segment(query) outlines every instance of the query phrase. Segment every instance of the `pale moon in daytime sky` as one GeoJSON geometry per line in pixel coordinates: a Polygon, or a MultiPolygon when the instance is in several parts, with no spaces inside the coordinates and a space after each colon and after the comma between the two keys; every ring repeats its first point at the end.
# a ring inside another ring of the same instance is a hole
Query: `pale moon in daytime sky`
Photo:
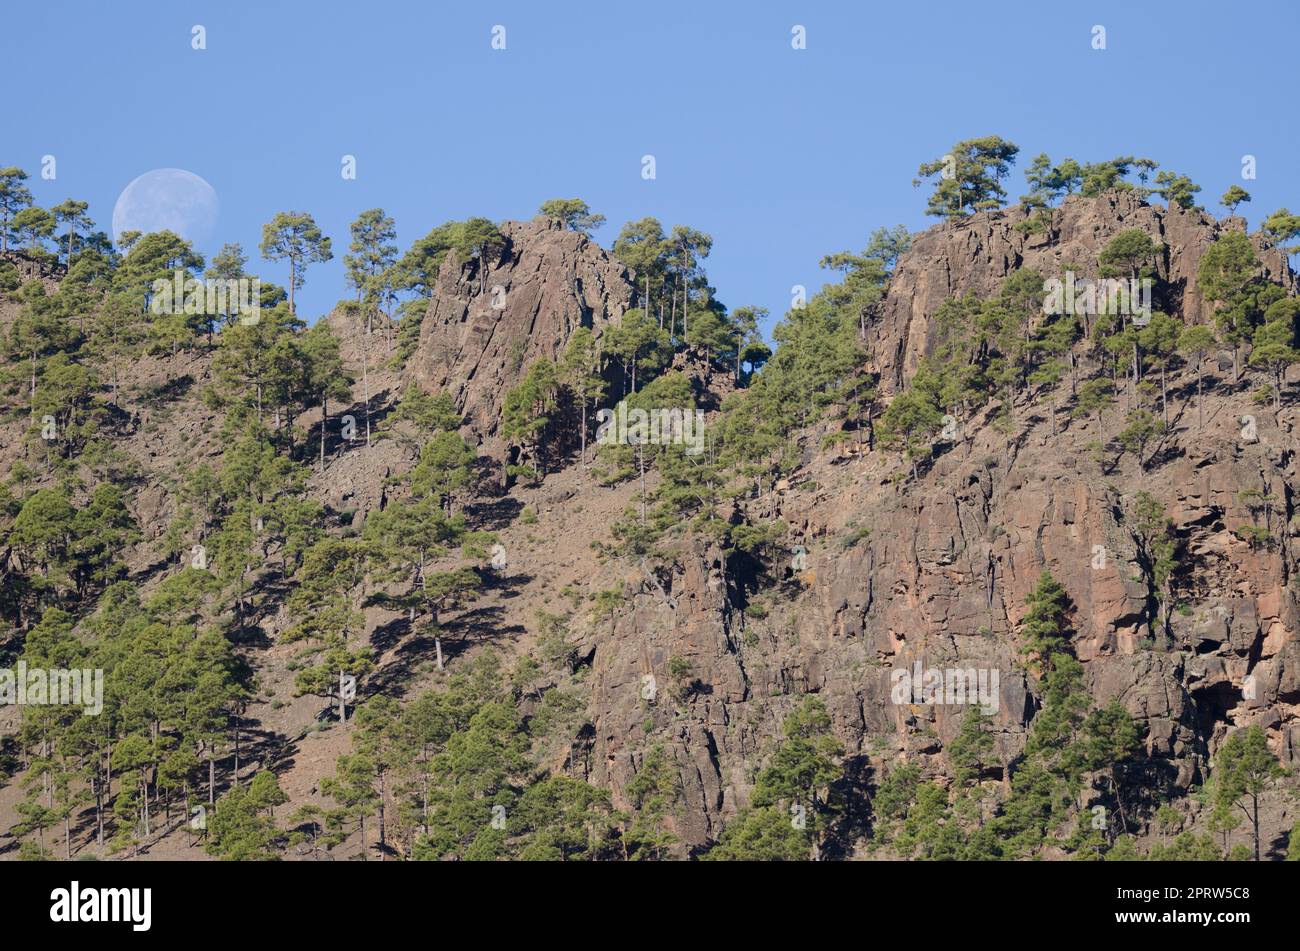
{"type": "Polygon", "coordinates": [[[147,233],[169,230],[197,246],[207,241],[215,233],[219,210],[219,202],[215,190],[201,177],[184,169],[164,168],[149,171],[132,180],[117,198],[112,217],[112,228],[115,242],[126,230],[147,233]]]}

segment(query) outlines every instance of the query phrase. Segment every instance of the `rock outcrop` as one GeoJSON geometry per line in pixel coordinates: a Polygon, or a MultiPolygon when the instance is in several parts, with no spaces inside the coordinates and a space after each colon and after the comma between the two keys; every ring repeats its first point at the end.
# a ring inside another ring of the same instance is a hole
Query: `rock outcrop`
{"type": "MultiPolygon", "coordinates": [[[[1244,219],[1228,218],[1218,221],[1204,212],[1149,204],[1131,192],[1111,191],[1097,197],[1070,196],[1051,212],[1051,224],[1044,233],[1026,235],[1015,228],[1029,217],[1027,209],[1017,206],[946,223],[917,235],[911,248],[899,260],[888,295],[879,308],[879,319],[869,325],[872,347],[885,389],[893,392],[905,384],[933,343],[933,315],[945,301],[968,294],[992,296],[1004,278],[1019,268],[1033,268],[1045,278],[1064,278],[1068,268],[1079,277],[1098,277],[1098,256],[1109,241],[1121,231],[1140,228],[1165,247],[1156,268],[1160,281],[1169,290],[1166,311],[1191,323],[1206,322],[1210,311],[1199,290],[1196,275],[1201,255],[1222,231],[1243,229],[1244,219]]],[[[1266,278],[1295,286],[1284,252],[1267,247],[1255,237],[1266,278]]]]}
{"type": "Polygon", "coordinates": [[[521,378],[530,364],[540,357],[557,358],[578,326],[590,327],[597,337],[611,321],[616,321],[632,304],[634,293],[629,270],[583,234],[567,230],[555,219],[540,217],[527,222],[505,222],[500,226],[507,243],[500,256],[488,262],[485,271],[480,261],[461,262],[453,252],[444,262],[422,323],[418,349],[408,372],[426,387],[447,389],[467,415],[467,424],[488,455],[499,455],[504,447],[497,435],[504,396],[521,378]]]}

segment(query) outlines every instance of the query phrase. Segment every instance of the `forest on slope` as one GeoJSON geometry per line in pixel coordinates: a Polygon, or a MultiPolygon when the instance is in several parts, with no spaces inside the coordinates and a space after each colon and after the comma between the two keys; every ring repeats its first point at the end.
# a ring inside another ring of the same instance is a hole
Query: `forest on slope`
{"type": "Polygon", "coordinates": [[[140,857],[444,859],[1297,858],[1294,763],[1300,681],[1296,420],[1300,301],[1288,262],[1300,217],[1280,208],[1252,235],[1235,212],[1251,196],[1230,186],[1220,221],[1197,206],[1198,185],[1143,158],[1031,160],[1016,204],[1004,190],[1019,149],[993,136],[966,141],[918,171],[939,224],[923,233],[879,227],[861,250],[822,259],[836,278],[811,296],[798,286],[768,345],[761,308],[724,306],[707,278],[708,234],[647,218],[625,224],[607,252],[590,237],[605,221],[577,198],[547,201],[532,222],[448,221],[402,252],[381,208],[357,216],[343,261],[355,295],[310,325],[295,311],[294,292],[334,247],[306,211],[275,214],[257,251],[286,284],[260,279],[237,244],[206,260],[174,233],[103,235],[81,201],[34,207],[20,168],[0,168],[0,333],[4,354],[0,427],[0,670],[103,672],[99,706],[7,701],[0,708],[0,854],[7,858],[140,857]],[[993,694],[934,699],[915,687],[931,671],[980,671],[993,694]],[[208,287],[247,289],[234,306],[208,287]]]}

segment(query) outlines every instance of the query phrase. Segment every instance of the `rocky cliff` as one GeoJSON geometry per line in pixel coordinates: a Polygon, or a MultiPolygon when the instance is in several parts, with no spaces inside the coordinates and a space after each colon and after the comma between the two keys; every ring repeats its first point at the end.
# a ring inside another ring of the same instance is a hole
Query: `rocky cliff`
{"type": "MultiPolygon", "coordinates": [[[[1164,246],[1155,271],[1169,298],[1160,303],[1170,312],[1193,322],[1205,322],[1210,315],[1197,285],[1197,271],[1201,255],[1221,232],[1245,230],[1245,219],[1229,217],[1220,221],[1202,211],[1148,204],[1132,192],[1112,191],[1097,197],[1068,196],[1059,207],[1047,211],[1050,221],[1040,234],[1017,230],[1032,214],[1022,206],[974,215],[918,234],[910,251],[900,258],[888,296],[877,311],[879,319],[872,324],[872,349],[885,386],[897,390],[909,377],[932,343],[933,314],[944,301],[969,294],[985,297],[995,294],[1002,280],[1018,268],[1032,268],[1046,277],[1063,277],[1068,268],[1079,274],[1098,274],[1098,256],[1107,243],[1122,230],[1139,229],[1164,246]]],[[[1267,248],[1255,237],[1267,278],[1293,286],[1294,277],[1281,250],[1267,248]]]]}
{"type": "Polygon", "coordinates": [[[809,691],[823,696],[850,751],[874,771],[903,756],[936,755],[955,733],[963,707],[894,704],[889,674],[901,668],[998,670],[996,777],[1023,749],[1026,729],[1038,706],[1021,669],[1016,632],[1028,593],[1044,568],[1060,579],[1076,606],[1076,649],[1097,702],[1118,698],[1147,729],[1148,752],[1168,767],[1171,787],[1183,790],[1205,779],[1205,765],[1230,726],[1265,725],[1283,762],[1294,763],[1300,741],[1300,653],[1295,575],[1296,447],[1293,416],[1279,425],[1261,415],[1257,441],[1241,441],[1236,399],[1214,398],[1201,432],[1181,414],[1164,462],[1151,473],[1103,471],[1088,445],[1118,429],[1084,422],[1054,436],[1040,417],[1010,449],[1002,433],[980,426],[946,454],[920,484],[901,491],[889,480],[888,461],[815,456],[772,504],[771,513],[785,521],[808,555],[760,620],[729,605],[717,550],[690,549],[662,593],[647,581],[629,587],[630,607],[608,636],[595,635],[594,736],[590,772],[618,789],[636,773],[635,739],[645,714],[638,692],[646,673],[665,679],[670,656],[684,656],[701,684],[683,715],[661,724],[673,737],[685,785],[696,808],[684,835],[701,843],[746,799],[754,764],[795,696],[809,691]],[[1179,581],[1192,608],[1174,616],[1172,643],[1151,639],[1146,589],[1138,579],[1127,501],[1138,483],[1163,502],[1190,559],[1179,581]],[[1259,550],[1233,531],[1261,519],[1242,495],[1249,488],[1278,500],[1270,521],[1279,543],[1259,550]]]}
{"type": "Polygon", "coordinates": [[[602,329],[630,308],[634,294],[628,269],[581,233],[565,230],[557,220],[540,217],[528,222],[505,222],[500,229],[507,240],[502,252],[486,261],[460,261],[453,252],[443,263],[421,329],[419,348],[408,369],[411,375],[429,388],[447,388],[467,414],[469,427],[489,452],[498,453],[502,447],[497,434],[505,392],[517,383],[530,364],[541,357],[555,359],[576,327],[589,327],[598,338],[602,329]]]}
{"type": "MultiPolygon", "coordinates": [[[[1296,408],[1288,405],[1276,417],[1220,372],[1210,383],[1202,427],[1192,407],[1194,381],[1183,371],[1171,380],[1171,429],[1145,467],[1111,450],[1124,413],[1051,422],[1044,409],[1065,392],[1016,407],[1017,428],[1009,434],[984,415],[968,422],[917,484],[899,483],[897,457],[819,451],[821,431],[805,434],[805,462],[772,498],[747,502],[751,516],[779,518],[789,529],[791,555],[759,612],[744,612],[726,581],[721,552],[700,544],[682,551],[668,578],[636,578],[624,584],[629,607],[607,631],[593,630],[594,676],[587,774],[618,792],[637,774],[645,729],[670,738],[690,805],[681,834],[689,844],[705,843],[747,799],[755,768],[797,695],[822,695],[858,770],[877,780],[889,763],[919,757],[942,775],[942,746],[954,736],[963,707],[894,703],[890,675],[898,669],[970,669],[1000,672],[995,777],[1005,779],[1039,704],[1025,676],[1016,634],[1027,596],[1044,568],[1061,581],[1075,605],[1076,652],[1097,703],[1116,698],[1146,727],[1147,749],[1162,771],[1160,794],[1199,809],[1186,798],[1229,728],[1260,723],[1284,764],[1294,764],[1300,739],[1300,678],[1296,408]],[[1182,551],[1170,641],[1154,637],[1149,591],[1137,571],[1133,498],[1140,489],[1162,502],[1182,551]],[[676,713],[646,704],[641,693],[648,675],[664,683],[673,657],[688,660],[697,686],[676,713]],[[1253,544],[1245,526],[1264,527],[1273,541],[1253,544]]],[[[1072,199],[1055,212],[1049,232],[1026,239],[1012,228],[1022,216],[1013,209],[941,225],[921,234],[902,260],[871,331],[881,371],[897,388],[910,376],[932,337],[932,314],[944,300],[969,292],[988,297],[1016,267],[1094,269],[1100,248],[1118,231],[1142,227],[1165,244],[1159,276],[1172,292],[1165,307],[1192,323],[1209,317],[1196,285],[1196,262],[1217,233],[1242,223],[1148,205],[1124,193],[1072,199]]],[[[1269,278],[1294,286],[1283,254],[1261,248],[1269,278]]],[[[1294,807],[1279,802],[1268,821],[1274,835],[1294,821],[1294,807]]]]}

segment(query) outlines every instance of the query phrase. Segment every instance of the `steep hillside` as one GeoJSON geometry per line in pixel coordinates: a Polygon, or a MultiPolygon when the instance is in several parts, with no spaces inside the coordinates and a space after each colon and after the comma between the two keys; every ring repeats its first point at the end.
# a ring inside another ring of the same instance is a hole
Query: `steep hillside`
{"type": "MultiPolygon", "coordinates": [[[[290,541],[265,541],[258,517],[252,561],[236,593],[208,591],[196,610],[226,635],[258,680],[211,759],[216,795],[272,771],[288,799],[270,813],[295,838],[278,840],[285,858],[321,858],[326,834],[301,807],[336,808],[345,756],[369,743],[364,709],[454,688],[489,653],[499,656],[534,775],[569,777],[608,792],[612,825],[649,814],[663,840],[649,851],[677,858],[705,855],[730,825],[770,805],[760,772],[779,758],[786,719],[817,697],[828,713],[838,778],[805,794],[837,802],[833,825],[816,846],[827,858],[912,855],[908,838],[881,834],[892,818],[877,806],[889,777],[907,766],[945,790],[980,789],[979,828],[1010,795],[1045,708],[1042,650],[1025,651],[1028,604],[1047,571],[1069,595],[1069,646],[1092,708],[1117,701],[1139,729],[1141,752],[1125,761],[1133,792],[1120,830],[1144,851],[1185,830],[1246,846],[1249,828],[1221,829],[1202,790],[1231,731],[1258,725],[1279,762],[1291,770],[1300,754],[1300,613],[1296,366],[1290,366],[1278,407],[1254,394],[1266,377],[1252,370],[1233,380],[1231,353],[1214,346],[1199,381],[1192,360],[1171,359],[1142,388],[1080,338],[1068,353],[1076,371],[983,403],[910,456],[853,422],[836,395],[785,441],[788,462],[771,482],[716,495],[640,549],[627,542],[626,524],[646,526],[646,495],[678,478],[666,464],[650,466],[567,449],[562,467],[535,480],[507,480],[501,465],[519,454],[500,430],[506,396],[538,361],[559,359],[580,326],[600,337],[639,302],[634,273],[584,235],[542,218],[500,225],[505,248],[488,260],[446,256],[424,310],[416,351],[403,363],[392,327],[368,328],[345,306],[327,317],[352,383],[350,398],[329,405],[320,466],[321,409],[304,408],[288,438],[328,540],[367,539],[367,523],[415,493],[410,477],[423,449],[400,402],[408,387],[450,395],[463,434],[477,449],[473,480],[446,507],[483,535],[480,551],[434,550],[429,567],[450,570],[471,560],[478,590],[441,608],[427,627],[399,597],[410,578],[372,573],[338,594],[363,617],[349,644],[372,651],[346,723],[337,722],[337,701],[296,688],[305,659],[293,632],[304,620],[302,573],[288,569],[290,541]],[[958,778],[953,756],[971,703],[898,702],[896,673],[916,666],[996,674],[986,749],[971,775],[958,778]],[[1142,407],[1170,422],[1133,451],[1128,411],[1142,407]],[[1084,379],[1114,379],[1110,405],[1081,404],[1084,379]],[[1166,575],[1151,571],[1152,530],[1174,555],[1166,575]],[[739,528],[770,528],[764,544],[741,545],[739,528]],[[1153,530],[1144,505],[1153,500],[1166,518],[1153,530]],[[360,425],[360,435],[343,436],[345,417],[360,425]]],[[[1214,319],[1196,276],[1207,247],[1244,224],[1112,193],[1066,199],[1041,233],[1027,233],[1023,209],[983,212],[917,234],[865,322],[861,367],[879,375],[881,407],[905,393],[940,340],[936,313],[954,297],[992,298],[1016,271],[1099,273],[1101,251],[1119,233],[1140,228],[1163,246],[1154,268],[1157,308],[1190,326],[1214,319]]],[[[236,437],[212,349],[200,346],[136,358],[104,423],[140,534],[122,550],[129,580],[152,593],[184,567],[188,546],[167,541],[181,513],[201,503],[182,487],[201,462],[219,466],[236,437]]],[[[418,834],[420,808],[386,786],[339,820],[329,853],[343,858],[442,854],[418,834]],[[379,848],[372,818],[384,809],[389,837],[379,848]]],[[[677,348],[661,380],[681,373],[714,438],[736,447],[737,374],[696,345],[677,348]]],[[[20,804],[38,785],[39,735],[18,737],[22,710],[0,706],[6,784],[0,790],[0,834],[21,824],[20,804]]],[[[166,818],[114,854],[198,858],[206,853],[169,793],[166,818]]],[[[0,429],[0,464],[31,466],[33,486],[48,486],[18,382],[0,429]]],[[[70,820],[44,829],[41,842],[54,853],[101,854],[91,805],[79,801],[70,820]]],[[[1260,822],[1266,855],[1280,856],[1298,810],[1282,785],[1265,794],[1260,822]]],[[[1094,766],[1068,806],[1080,814],[1108,797],[1116,766],[1094,766]]],[[[1265,282],[1296,292],[1286,256],[1253,235],[1265,282]]],[[[1,644],[8,664],[20,657],[35,618],[25,616],[1,644]]],[[[1035,854],[1054,859],[1075,852],[1070,827],[1049,835],[1035,854]]],[[[7,585],[33,569],[8,543],[0,549],[7,585]]],[[[194,764],[184,793],[204,802],[208,762],[194,764]]],[[[12,858],[33,834],[21,828],[0,839],[0,856],[12,858]]],[[[7,333],[20,310],[14,294],[0,296],[0,322],[7,333]]],[[[614,396],[626,382],[610,361],[602,369],[614,396]]],[[[12,517],[25,488],[11,477],[12,517]]]]}

